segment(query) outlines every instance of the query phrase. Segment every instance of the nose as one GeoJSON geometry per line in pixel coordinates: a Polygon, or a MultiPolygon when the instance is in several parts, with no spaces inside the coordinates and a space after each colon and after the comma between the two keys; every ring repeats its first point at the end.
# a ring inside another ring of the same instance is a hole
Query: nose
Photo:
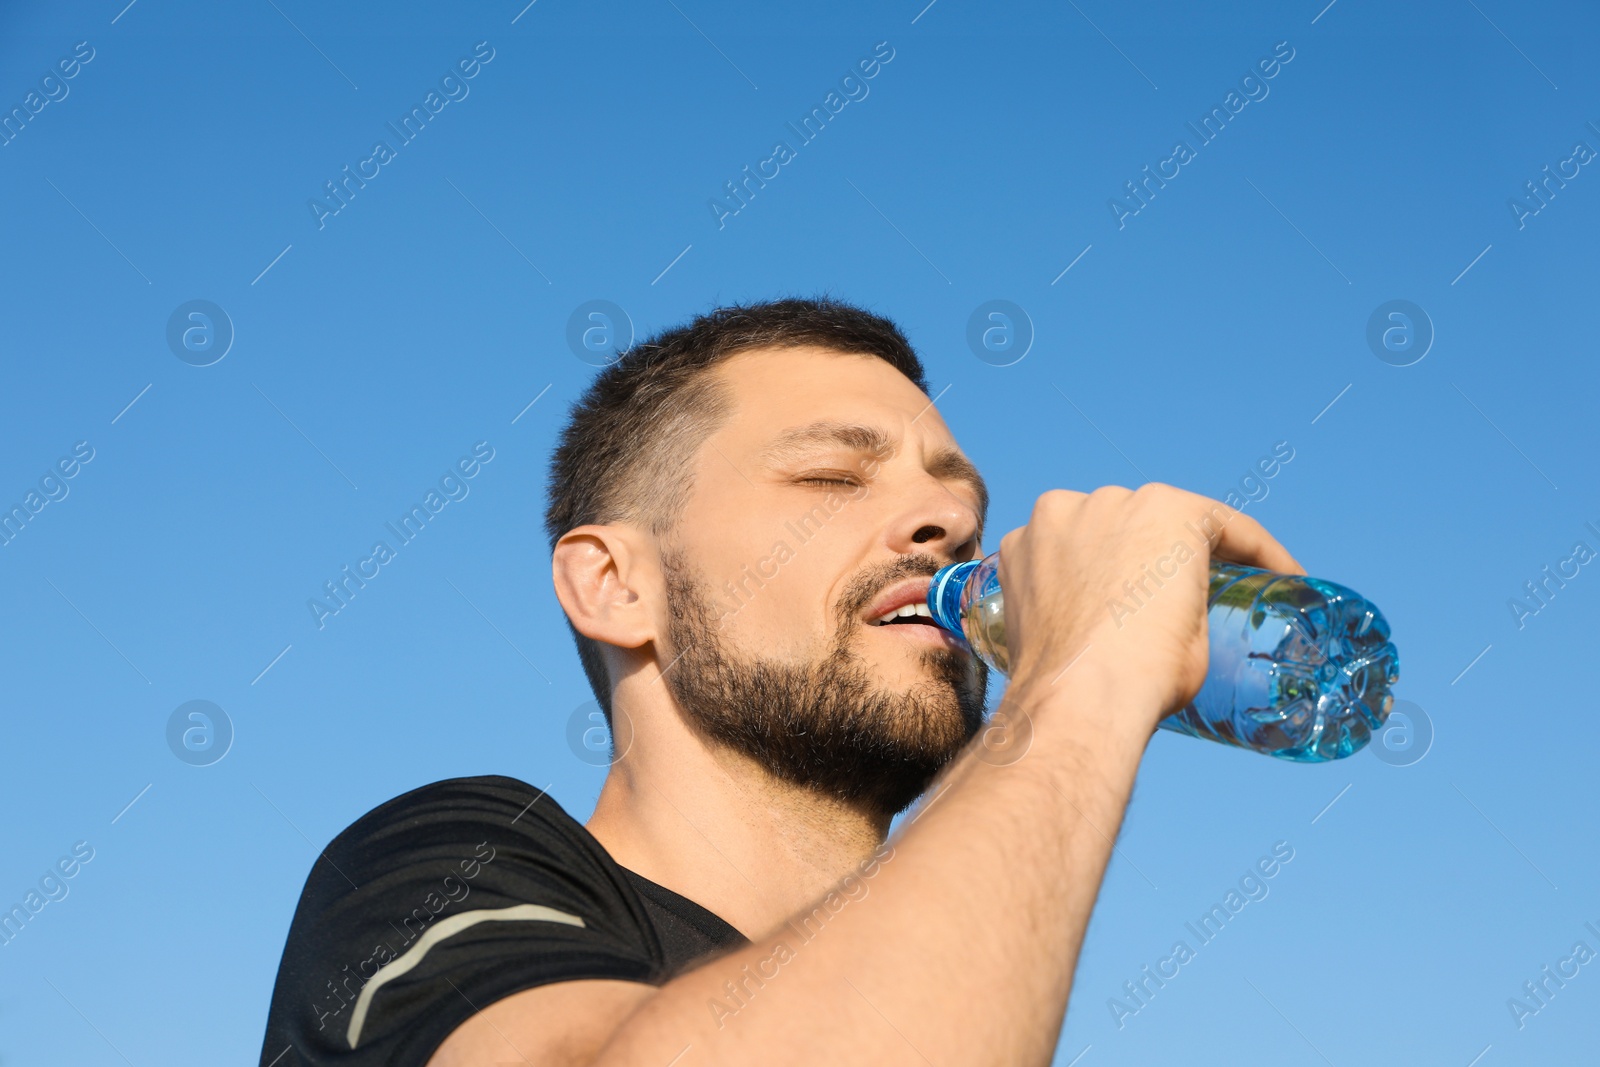
{"type": "Polygon", "coordinates": [[[974,508],[937,479],[927,475],[907,500],[907,505],[892,522],[888,533],[889,547],[898,554],[927,553],[958,561],[973,558],[978,548],[979,518],[974,508]]]}

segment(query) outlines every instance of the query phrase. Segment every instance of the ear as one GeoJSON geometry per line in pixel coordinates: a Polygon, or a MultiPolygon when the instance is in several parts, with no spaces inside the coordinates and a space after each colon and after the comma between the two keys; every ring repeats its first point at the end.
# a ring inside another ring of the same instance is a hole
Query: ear
{"type": "Polygon", "coordinates": [[[584,636],[619,648],[639,648],[659,637],[651,604],[660,600],[649,595],[661,586],[659,567],[652,546],[640,531],[621,525],[585,525],[566,532],[553,547],[552,572],[557,598],[576,631],[584,636]]]}

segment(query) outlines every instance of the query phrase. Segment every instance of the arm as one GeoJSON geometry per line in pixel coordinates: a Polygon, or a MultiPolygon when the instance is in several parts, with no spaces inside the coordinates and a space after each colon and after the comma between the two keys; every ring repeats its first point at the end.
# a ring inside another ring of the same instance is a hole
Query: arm
{"type": "Polygon", "coordinates": [[[1025,757],[1008,766],[990,766],[971,747],[934,786],[921,814],[909,823],[862,893],[805,935],[798,915],[787,927],[652,989],[602,999],[547,986],[502,1001],[497,1034],[471,1020],[439,1051],[438,1066],[493,1062],[515,1049],[534,1063],[621,1067],[705,1064],[1048,1064],[1058,1037],[1080,945],[1145,746],[1159,718],[1187,702],[1202,684],[1206,666],[1205,596],[1209,553],[1284,572],[1300,568],[1256,523],[1212,501],[1163,486],[1045,495],[1026,526],[1001,542],[1010,646],[1016,667],[1003,706],[1014,718],[1031,720],[1034,742],[1025,757]],[[1114,625],[1103,606],[1142,565],[1168,551],[1188,523],[1219,514],[1195,558],[1125,625],[1114,625]],[[599,1052],[539,1046],[556,1004],[599,1052]],[[743,1005],[730,1014],[729,983],[744,984],[743,1005]]]}
{"type": "MultiPolygon", "coordinates": [[[[434,1058],[432,1067],[527,1061],[539,1065],[655,1065],[663,1067],[689,1047],[675,1067],[712,1063],[841,1064],[949,1063],[1007,1065],[1048,1063],[1056,1041],[1081,940],[1149,731],[1109,731],[1092,719],[1114,705],[1102,682],[1085,677],[1058,685],[1031,709],[1035,739],[1027,757],[1009,767],[990,766],[967,753],[929,794],[934,800],[894,844],[892,854],[836,914],[801,926],[809,912],[776,933],[680,976],[658,989],[632,983],[570,982],[541,987],[505,999],[461,1026],[434,1058]],[[738,1000],[729,997],[727,983],[744,984],[738,1000]]],[[[1016,708],[1028,699],[1013,687],[1005,701],[1016,708]]]]}

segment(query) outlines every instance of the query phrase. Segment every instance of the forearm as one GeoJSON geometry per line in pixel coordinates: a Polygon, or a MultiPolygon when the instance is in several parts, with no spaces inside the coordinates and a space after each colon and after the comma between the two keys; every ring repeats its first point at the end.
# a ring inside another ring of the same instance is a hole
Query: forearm
{"type": "Polygon", "coordinates": [[[1149,717],[1118,705],[1118,697],[1097,675],[1077,669],[1057,685],[1015,684],[1006,697],[1007,711],[1029,717],[1034,741],[1024,757],[1006,766],[990,765],[970,749],[933,788],[924,807],[842,907],[799,914],[775,933],[663,985],[617,1032],[596,1061],[597,1067],[667,1063],[690,1047],[682,1063],[869,1064],[938,1062],[983,1065],[1047,1064],[1053,1051],[1083,936],[1148,735],[1126,725],[1149,717]]]}

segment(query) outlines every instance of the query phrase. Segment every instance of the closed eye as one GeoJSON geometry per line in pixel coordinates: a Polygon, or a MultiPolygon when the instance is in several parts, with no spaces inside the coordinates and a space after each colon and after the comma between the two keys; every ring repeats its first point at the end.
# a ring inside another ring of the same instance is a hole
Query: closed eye
{"type": "Polygon", "coordinates": [[[848,486],[853,487],[862,484],[855,477],[848,475],[817,474],[796,479],[797,484],[823,486],[848,486]]]}

